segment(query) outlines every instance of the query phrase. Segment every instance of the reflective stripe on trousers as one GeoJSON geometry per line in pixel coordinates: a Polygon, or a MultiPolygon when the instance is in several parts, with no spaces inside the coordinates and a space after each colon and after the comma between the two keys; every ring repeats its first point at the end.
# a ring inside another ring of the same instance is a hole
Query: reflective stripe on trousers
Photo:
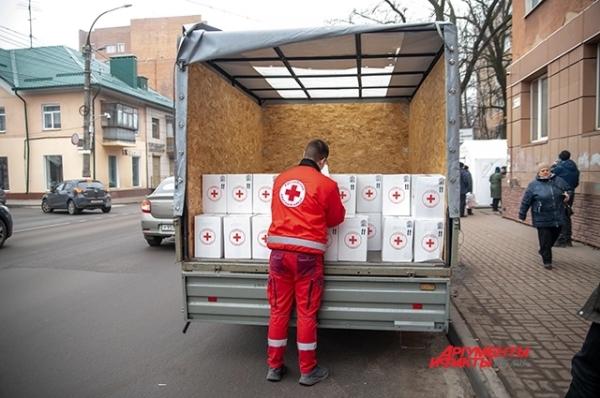
{"type": "Polygon", "coordinates": [[[273,236],[269,235],[267,238],[269,243],[286,244],[314,249],[322,251],[326,251],[327,245],[320,242],[304,239],[282,236],[273,236]]]}

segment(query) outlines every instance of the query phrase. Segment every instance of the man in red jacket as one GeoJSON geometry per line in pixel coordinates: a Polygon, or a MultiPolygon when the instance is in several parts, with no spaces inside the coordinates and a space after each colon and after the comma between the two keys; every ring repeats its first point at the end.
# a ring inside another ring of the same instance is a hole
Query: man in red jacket
{"type": "Polygon", "coordinates": [[[296,304],[297,320],[297,344],[301,376],[299,382],[303,385],[313,385],[327,378],[329,374],[328,369],[317,365],[316,353],[317,339],[317,323],[316,316],[320,306],[323,289],[323,254],[326,250],[328,238],[328,228],[336,226],[343,222],[346,212],[340,199],[337,183],[320,172],[325,165],[330,151],[325,141],[316,139],[308,143],[302,160],[299,165],[285,171],[276,178],[273,188],[272,213],[272,223],[268,232],[268,247],[272,250],[269,262],[269,276],[267,290],[270,307],[270,317],[268,333],[268,370],[267,381],[280,381],[286,370],[283,359],[287,340],[289,320],[294,300],[296,304]]]}

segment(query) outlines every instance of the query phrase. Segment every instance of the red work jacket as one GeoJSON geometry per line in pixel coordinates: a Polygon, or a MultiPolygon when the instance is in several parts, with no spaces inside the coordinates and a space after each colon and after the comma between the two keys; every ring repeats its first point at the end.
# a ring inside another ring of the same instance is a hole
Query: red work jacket
{"type": "Polygon", "coordinates": [[[345,209],[340,198],[337,183],[320,172],[318,166],[313,161],[305,159],[299,165],[285,171],[278,176],[274,183],[271,209],[272,213],[272,221],[268,233],[268,248],[273,249],[286,250],[307,253],[323,254],[327,248],[328,233],[327,228],[334,227],[343,222],[345,215],[345,209]]]}

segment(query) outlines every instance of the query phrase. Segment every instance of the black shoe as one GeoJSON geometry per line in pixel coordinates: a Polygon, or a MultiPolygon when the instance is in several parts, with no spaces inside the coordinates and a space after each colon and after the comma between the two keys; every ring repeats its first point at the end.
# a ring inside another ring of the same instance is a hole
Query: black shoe
{"type": "Polygon", "coordinates": [[[286,366],[284,364],[282,367],[278,368],[269,368],[268,371],[266,379],[269,381],[273,382],[277,382],[281,381],[282,377],[286,374],[287,370],[286,366]]]}
{"type": "Polygon", "coordinates": [[[552,267],[552,263],[550,262],[546,263],[544,263],[544,268],[548,270],[550,270],[554,267],[552,267]]]}
{"type": "Polygon", "coordinates": [[[472,210],[468,210],[467,214],[469,215],[473,215],[473,214],[472,210]]]}
{"type": "Polygon", "coordinates": [[[558,242],[558,241],[552,246],[555,247],[559,248],[563,248],[567,247],[568,244],[564,242],[558,242]]]}
{"type": "Polygon", "coordinates": [[[299,380],[299,384],[306,386],[311,386],[317,383],[326,379],[329,375],[329,371],[326,367],[322,367],[317,365],[310,373],[306,374],[302,374],[299,380]]]}

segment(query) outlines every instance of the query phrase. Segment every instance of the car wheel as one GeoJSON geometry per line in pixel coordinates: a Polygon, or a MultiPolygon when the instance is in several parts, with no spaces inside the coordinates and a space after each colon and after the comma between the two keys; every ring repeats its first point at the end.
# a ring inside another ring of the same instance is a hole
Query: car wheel
{"type": "Polygon", "coordinates": [[[152,236],[145,237],[145,238],[149,246],[155,247],[156,246],[160,246],[162,241],[162,237],[152,236]]]}
{"type": "Polygon", "coordinates": [[[48,204],[46,199],[45,199],[42,201],[41,208],[44,214],[45,213],[50,213],[54,210],[48,204]]]}
{"type": "Polygon", "coordinates": [[[72,215],[78,214],[82,211],[76,207],[75,203],[71,200],[69,200],[69,201],[67,204],[67,209],[69,214],[72,215]]]}
{"type": "Polygon", "coordinates": [[[111,211],[111,207],[102,207],[101,209],[103,213],[109,213],[111,211]]]}
{"type": "Polygon", "coordinates": [[[4,243],[7,238],[8,233],[8,229],[6,225],[3,220],[0,220],[0,248],[2,247],[4,243]]]}

